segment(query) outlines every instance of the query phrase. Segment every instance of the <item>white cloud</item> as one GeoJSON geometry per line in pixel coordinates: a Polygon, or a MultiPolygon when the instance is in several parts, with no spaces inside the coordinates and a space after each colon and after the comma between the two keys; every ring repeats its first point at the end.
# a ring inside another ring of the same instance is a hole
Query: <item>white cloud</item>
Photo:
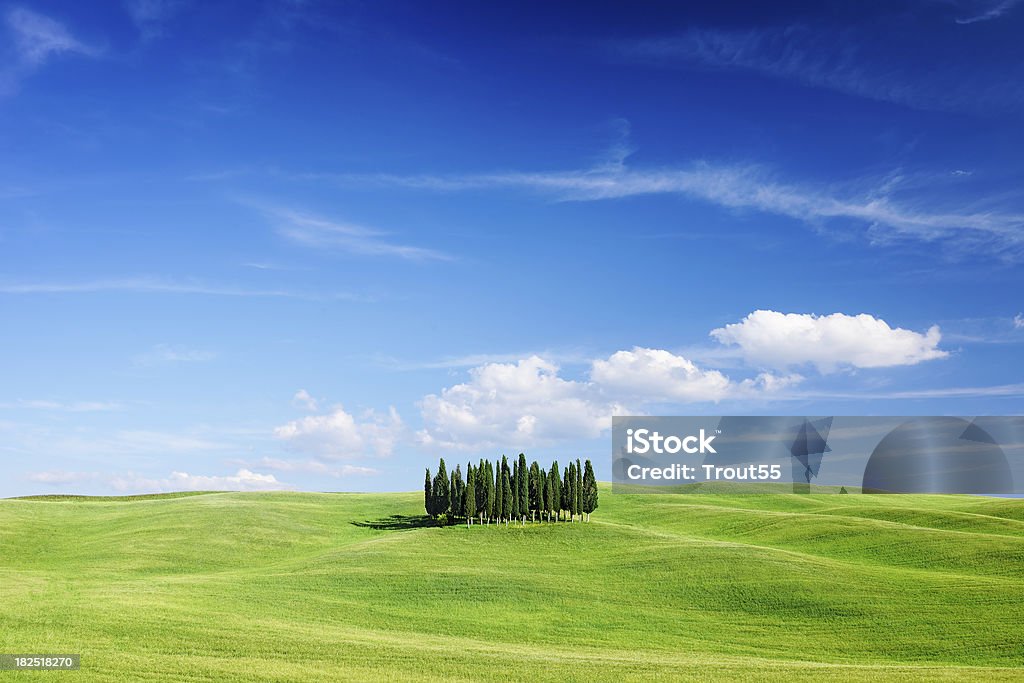
{"type": "Polygon", "coordinates": [[[82,472],[55,470],[31,473],[26,476],[31,481],[56,487],[87,483],[98,484],[109,488],[120,493],[156,493],[203,490],[236,490],[243,491],[292,489],[291,485],[280,481],[272,474],[262,474],[242,467],[232,475],[215,476],[190,474],[186,472],[174,471],[167,477],[155,478],[132,473],[107,475],[97,472],[82,472]]]}
{"type": "Polygon", "coordinates": [[[777,368],[812,365],[826,374],[842,367],[873,368],[912,365],[928,360],[947,357],[948,353],[937,348],[942,336],[938,326],[932,326],[923,334],[901,328],[892,328],[884,320],[865,314],[852,316],[841,313],[819,316],[812,314],[788,314],[767,310],[758,310],[748,315],[740,322],[713,330],[710,335],[722,344],[738,346],[745,359],[752,364],[777,368]]]}
{"type": "Polygon", "coordinates": [[[58,470],[51,470],[47,471],[28,473],[27,479],[34,482],[57,486],[77,483],[95,480],[99,475],[95,473],[58,470]]]}
{"type": "Polygon", "coordinates": [[[135,365],[148,366],[170,363],[185,363],[204,362],[212,360],[217,356],[213,352],[165,344],[157,344],[147,352],[137,355],[134,359],[135,365]]]}
{"type": "Polygon", "coordinates": [[[63,24],[46,16],[22,7],[17,7],[8,11],[6,18],[7,26],[12,33],[19,58],[24,64],[36,66],[42,64],[52,55],[64,53],[75,53],[86,56],[93,56],[97,54],[97,50],[83,43],[74,37],[63,24]]]}
{"type": "Polygon", "coordinates": [[[265,213],[273,217],[278,223],[278,233],[301,245],[323,249],[334,249],[362,255],[395,257],[411,260],[451,260],[450,256],[436,250],[397,243],[387,239],[388,233],[355,224],[333,221],[309,214],[286,209],[266,209],[265,213]]]}
{"type": "Polygon", "coordinates": [[[417,434],[421,443],[431,447],[476,449],[494,447],[515,449],[566,438],[592,438],[610,428],[612,414],[627,412],[623,406],[603,399],[592,383],[566,380],[558,376],[559,366],[536,355],[513,363],[489,363],[470,370],[470,381],[446,388],[438,395],[430,394],[421,401],[424,429],[417,434]]]}
{"type": "Polygon", "coordinates": [[[319,474],[340,478],[345,478],[355,476],[370,476],[379,474],[379,470],[370,467],[347,464],[339,465],[333,465],[317,460],[287,460],[276,458],[264,457],[257,461],[257,466],[264,469],[286,472],[293,472],[319,474]]]}
{"type": "Polygon", "coordinates": [[[682,402],[717,401],[727,396],[733,388],[732,382],[719,371],[699,368],[690,360],[663,350],[636,347],[630,351],[618,351],[605,360],[594,360],[590,378],[605,390],[619,395],[647,397],[656,400],[673,400],[682,402]]]}
{"type": "Polygon", "coordinates": [[[172,472],[169,477],[156,479],[139,476],[132,474],[115,476],[107,480],[108,485],[119,492],[128,493],[150,493],[204,490],[237,490],[241,491],[262,490],[280,490],[293,488],[288,484],[278,481],[274,475],[257,473],[244,468],[238,470],[234,475],[220,476],[195,475],[178,471],[172,472]]]}
{"type": "Polygon", "coordinates": [[[118,402],[104,401],[79,401],[65,402],[41,399],[20,399],[12,403],[0,403],[0,408],[20,408],[36,410],[71,412],[106,412],[124,410],[124,405],[118,402]]]}
{"type": "Polygon", "coordinates": [[[63,24],[51,18],[23,7],[13,7],[7,11],[5,18],[6,29],[10,37],[10,44],[13,49],[12,53],[4,56],[5,65],[0,71],[0,93],[8,94],[16,88],[19,81],[44,65],[53,55],[72,54],[91,57],[99,55],[99,50],[76,39],[63,24]]]}
{"type": "Polygon", "coordinates": [[[293,395],[292,404],[295,406],[311,412],[316,412],[318,409],[318,403],[314,397],[309,392],[304,389],[301,389],[293,395]]]}
{"type": "Polygon", "coordinates": [[[971,12],[968,16],[957,18],[956,23],[964,25],[992,20],[1001,17],[1018,4],[1019,0],[998,0],[994,1],[988,0],[971,0],[964,2],[957,0],[950,0],[961,10],[971,12]]]}
{"type": "Polygon", "coordinates": [[[340,406],[336,406],[328,414],[307,416],[274,429],[274,436],[283,441],[293,450],[315,454],[321,457],[333,459],[352,459],[364,457],[389,457],[405,429],[397,412],[392,407],[386,417],[370,412],[365,413],[361,421],[340,406]]]}
{"type": "Polygon", "coordinates": [[[162,24],[181,8],[184,3],[180,0],[125,0],[123,4],[144,39],[152,39],[161,33],[162,24]]]}
{"type": "Polygon", "coordinates": [[[901,176],[859,180],[844,184],[821,185],[780,181],[759,165],[726,165],[698,162],[681,167],[648,169],[627,167],[622,163],[569,171],[488,173],[449,176],[335,175],[326,178],[344,184],[395,185],[415,189],[443,192],[515,188],[547,194],[564,201],[597,201],[644,195],[675,194],[690,197],[735,210],[754,210],[795,219],[817,228],[832,222],[858,226],[871,243],[880,245],[902,240],[952,243],[965,250],[995,254],[1010,262],[1024,258],[1024,214],[981,205],[976,201],[961,202],[980,207],[973,211],[954,208],[945,211],[936,208],[936,199],[930,196],[927,202],[902,194],[901,176]]]}
{"type": "Polygon", "coordinates": [[[357,301],[365,301],[368,297],[342,292],[338,292],[321,295],[287,290],[258,289],[210,284],[194,281],[171,281],[146,277],[77,282],[45,282],[0,284],[0,294],[80,294],[102,292],[117,292],[189,294],[233,297],[288,298],[315,300],[343,299],[357,301]]]}
{"type": "Polygon", "coordinates": [[[420,405],[425,428],[416,434],[423,446],[477,450],[493,448],[517,449],[577,438],[596,438],[610,428],[612,415],[640,413],[645,405],[670,403],[685,404],[766,397],[803,379],[798,375],[777,376],[767,373],[737,383],[716,370],[702,369],[688,359],[663,350],[636,347],[629,351],[620,351],[592,362],[588,380],[570,380],[559,376],[560,368],[551,361],[535,355],[512,363],[489,363],[470,370],[469,380],[425,397],[420,405]]]}
{"type": "MultiPolygon", "coordinates": [[[[610,53],[616,58],[668,66],[749,72],[854,96],[928,110],[958,110],[981,111],[1020,107],[1024,93],[1004,68],[996,78],[982,70],[969,70],[967,65],[950,58],[949,54],[936,49],[929,61],[930,69],[922,70],[911,63],[895,64],[890,60],[881,62],[870,52],[858,47],[869,43],[868,39],[885,40],[886,36],[877,32],[869,36],[858,28],[848,26],[841,32],[806,26],[789,26],[727,30],[703,27],[693,27],[678,34],[614,44],[610,53]]],[[[966,23],[999,16],[1018,0],[1007,0],[960,23],[966,23]]],[[[934,50],[933,45],[909,43],[918,50],[934,50]]],[[[894,39],[907,43],[906,35],[895,35],[894,39]]]]}
{"type": "Polygon", "coordinates": [[[1024,314],[1019,313],[1013,317],[1013,323],[1014,329],[1024,329],[1024,314]]]}

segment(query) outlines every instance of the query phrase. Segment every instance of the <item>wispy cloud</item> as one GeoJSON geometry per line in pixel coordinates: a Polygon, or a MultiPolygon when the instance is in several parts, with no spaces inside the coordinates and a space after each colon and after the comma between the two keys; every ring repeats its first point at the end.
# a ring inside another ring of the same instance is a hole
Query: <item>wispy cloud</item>
{"type": "Polygon", "coordinates": [[[238,490],[242,491],[287,490],[295,488],[291,485],[280,481],[272,474],[265,474],[242,468],[233,474],[223,475],[200,475],[176,470],[166,477],[153,477],[132,472],[124,473],[111,473],[72,471],[58,469],[29,473],[26,477],[29,481],[53,487],[80,486],[84,484],[94,484],[124,494],[209,490],[238,490]]]}
{"type": "MultiPolygon", "coordinates": [[[[325,475],[337,478],[345,478],[355,476],[371,476],[379,474],[380,470],[370,467],[348,464],[328,464],[318,460],[307,459],[303,460],[297,460],[263,457],[251,465],[246,465],[282,472],[292,472],[325,475]]],[[[245,466],[247,461],[239,461],[245,466]]]]}
{"type": "Polygon", "coordinates": [[[493,363],[508,363],[533,356],[539,356],[562,365],[576,365],[589,364],[594,355],[580,351],[546,349],[529,351],[498,353],[475,353],[415,361],[379,355],[372,356],[373,362],[388,369],[403,371],[409,370],[462,369],[493,363]]]}
{"type": "Polygon", "coordinates": [[[990,0],[983,0],[979,2],[975,0],[970,0],[966,2],[954,2],[963,11],[971,12],[966,16],[957,18],[956,23],[966,25],[995,19],[1001,17],[1018,4],[1020,0],[998,0],[994,2],[990,0]]]}
{"type": "Polygon", "coordinates": [[[206,362],[214,359],[217,355],[210,351],[189,348],[178,345],[158,344],[149,350],[136,356],[133,360],[134,364],[140,366],[151,366],[172,363],[187,363],[206,362]]]}
{"type": "Polygon", "coordinates": [[[106,412],[123,410],[125,406],[121,403],[109,401],[77,401],[67,402],[42,399],[19,399],[13,402],[0,403],[0,408],[9,409],[20,409],[67,412],[106,412]]]}
{"type": "Polygon", "coordinates": [[[410,260],[452,260],[451,256],[432,249],[402,244],[389,239],[389,233],[355,224],[335,221],[295,210],[279,208],[268,208],[263,211],[276,222],[279,233],[294,242],[305,246],[328,249],[334,249],[360,255],[394,257],[410,260]]]}
{"type": "Polygon", "coordinates": [[[136,26],[144,40],[151,39],[157,37],[162,33],[163,25],[186,4],[183,0],[124,0],[123,4],[127,12],[136,26]]]}
{"type": "MultiPolygon", "coordinates": [[[[989,73],[966,73],[964,64],[949,59],[947,54],[939,52],[925,66],[879,60],[858,46],[880,40],[878,32],[867,35],[854,34],[850,28],[840,32],[821,27],[788,26],[784,27],[731,30],[697,27],[674,35],[616,43],[609,47],[613,58],[676,67],[745,71],[874,100],[891,102],[919,109],[988,111],[1002,109],[1017,109],[1024,105],[1024,92],[1017,67],[1008,67],[989,73]]],[[[1017,0],[1009,0],[990,11],[962,23],[1000,16],[1017,0]]]]}
{"type": "Polygon", "coordinates": [[[100,280],[76,282],[41,282],[0,284],[0,294],[82,294],[102,292],[123,292],[221,296],[230,297],[291,298],[313,300],[341,300],[364,301],[370,297],[344,292],[335,292],[322,294],[282,289],[263,289],[211,284],[195,281],[172,281],[143,277],[135,278],[100,280]]]}
{"type": "Polygon", "coordinates": [[[5,60],[7,64],[0,69],[0,94],[8,94],[15,89],[20,81],[41,67],[54,56],[65,55],[76,55],[88,57],[98,56],[101,50],[78,39],[61,23],[44,15],[23,7],[13,7],[6,12],[4,24],[10,39],[10,47],[5,60]]]}
{"type": "Polygon", "coordinates": [[[345,174],[320,177],[333,182],[369,186],[396,186],[418,190],[441,192],[506,189],[520,189],[550,196],[561,201],[596,201],[643,195],[676,194],[710,202],[733,210],[754,210],[793,218],[818,228],[841,221],[858,226],[872,243],[879,244],[908,239],[929,242],[949,242],[964,250],[998,256],[1008,262],[1024,259],[1024,214],[975,201],[961,202],[961,206],[975,206],[977,210],[941,209],[943,202],[918,190],[901,195],[900,175],[876,179],[860,179],[846,183],[822,184],[782,181],[766,168],[755,164],[723,165],[700,161],[682,167],[640,168],[622,165],[553,172],[506,172],[454,175],[345,174]]]}
{"type": "Polygon", "coordinates": [[[794,391],[778,395],[779,400],[881,400],[949,399],[990,398],[1017,398],[1024,397],[1024,383],[968,387],[952,387],[912,390],[897,390],[884,392],[870,391],[843,392],[839,391],[794,391]]]}

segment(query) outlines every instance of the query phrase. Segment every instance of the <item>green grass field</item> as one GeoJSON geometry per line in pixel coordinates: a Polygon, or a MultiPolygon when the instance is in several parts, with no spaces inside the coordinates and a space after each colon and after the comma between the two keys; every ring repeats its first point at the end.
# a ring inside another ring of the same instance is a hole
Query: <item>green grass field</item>
{"type": "Polygon", "coordinates": [[[217,493],[183,496],[92,499],[64,498],[0,500],[0,653],[82,653],[79,672],[0,672],[0,679],[113,681],[524,680],[628,681],[653,679],[850,680],[1024,680],[1024,501],[956,496],[764,495],[613,495],[606,486],[591,523],[497,527],[417,527],[423,494],[217,493]]]}

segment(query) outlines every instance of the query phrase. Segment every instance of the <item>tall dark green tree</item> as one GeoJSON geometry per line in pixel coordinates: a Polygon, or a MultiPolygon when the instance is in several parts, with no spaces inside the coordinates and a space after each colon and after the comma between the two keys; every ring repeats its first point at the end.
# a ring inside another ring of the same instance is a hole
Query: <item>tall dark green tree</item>
{"type": "Polygon", "coordinates": [[[439,463],[438,471],[434,478],[433,485],[434,515],[439,516],[447,513],[450,505],[450,484],[445,463],[442,457],[439,463]]]}
{"type": "Polygon", "coordinates": [[[452,521],[461,513],[463,505],[462,498],[463,498],[465,485],[462,478],[461,470],[461,466],[457,464],[456,470],[452,472],[449,493],[450,497],[449,514],[450,521],[452,521]]]}
{"type": "Polygon", "coordinates": [[[538,462],[534,461],[530,466],[529,472],[528,491],[529,509],[531,513],[531,521],[535,521],[534,515],[538,514],[542,506],[540,488],[540,470],[538,462]]]}
{"type": "Polygon", "coordinates": [[[541,521],[547,516],[548,502],[548,478],[543,468],[539,468],[538,478],[539,494],[538,498],[539,504],[539,517],[541,521]]]}
{"type": "Polygon", "coordinates": [[[574,479],[571,475],[571,462],[563,471],[561,493],[561,502],[560,500],[561,509],[566,511],[572,522],[571,515],[572,488],[574,479]]]}
{"type": "Polygon", "coordinates": [[[489,521],[494,518],[495,496],[493,465],[488,459],[485,463],[485,488],[484,513],[489,521]]]}
{"type": "Polygon", "coordinates": [[[518,463],[514,461],[512,467],[512,472],[510,480],[512,495],[512,503],[511,510],[509,515],[511,519],[518,520],[521,513],[521,500],[519,496],[519,488],[518,483],[521,476],[518,463]]]}
{"type": "Polygon", "coordinates": [[[495,521],[499,523],[504,519],[505,513],[505,499],[503,491],[502,483],[504,472],[501,461],[496,460],[494,464],[495,473],[494,474],[494,482],[495,496],[493,514],[495,521]]]}
{"type": "Polygon", "coordinates": [[[575,476],[575,464],[570,459],[569,464],[569,481],[571,482],[569,486],[569,521],[575,521],[575,515],[579,511],[575,505],[575,501],[577,501],[577,485],[574,484],[577,482],[577,476],[575,476]]]}
{"type": "Polygon", "coordinates": [[[513,489],[511,483],[511,473],[505,456],[502,457],[502,474],[501,485],[502,507],[503,516],[507,523],[511,518],[513,502],[513,489]]]}
{"type": "Polygon", "coordinates": [[[432,487],[432,482],[429,468],[426,467],[424,489],[424,502],[426,514],[432,518],[434,517],[434,505],[432,487]]]}
{"type": "Polygon", "coordinates": [[[574,488],[575,499],[574,500],[574,506],[576,513],[580,515],[581,522],[583,513],[582,504],[583,486],[582,479],[583,475],[580,460],[577,458],[575,462],[575,476],[576,478],[574,488]]]}
{"type": "Polygon", "coordinates": [[[561,501],[561,485],[558,462],[554,461],[550,468],[548,477],[549,487],[549,498],[548,507],[549,515],[554,515],[557,522],[561,501]]]}
{"type": "Polygon", "coordinates": [[[519,515],[523,524],[530,508],[529,499],[528,472],[527,461],[524,453],[520,453],[518,457],[518,462],[517,497],[519,501],[519,515]]]}
{"type": "Polygon", "coordinates": [[[588,458],[585,462],[585,469],[582,481],[582,510],[587,516],[587,520],[589,523],[590,514],[598,508],[598,488],[594,472],[591,461],[588,458]]]}
{"type": "Polygon", "coordinates": [[[485,479],[486,475],[486,470],[484,466],[484,460],[481,458],[475,472],[475,496],[477,503],[477,513],[480,517],[480,522],[482,525],[486,511],[486,483],[485,479]]]}
{"type": "Polygon", "coordinates": [[[467,479],[465,491],[463,498],[462,514],[466,517],[467,527],[471,526],[473,518],[477,513],[476,498],[476,472],[471,463],[467,465],[467,479]]]}

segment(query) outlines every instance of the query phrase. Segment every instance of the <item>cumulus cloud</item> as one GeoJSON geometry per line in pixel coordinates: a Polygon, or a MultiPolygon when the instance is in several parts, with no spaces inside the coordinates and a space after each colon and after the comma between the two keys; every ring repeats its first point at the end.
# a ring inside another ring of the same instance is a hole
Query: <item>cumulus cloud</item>
{"type": "Polygon", "coordinates": [[[309,392],[304,389],[301,389],[293,396],[292,403],[295,406],[311,412],[316,412],[318,409],[318,403],[314,397],[309,392]]]}
{"type": "Polygon", "coordinates": [[[692,361],[664,350],[637,347],[630,351],[618,351],[605,360],[594,360],[591,373],[592,380],[608,391],[630,395],[638,395],[685,402],[704,401],[716,401],[726,397],[733,387],[733,383],[719,371],[698,368],[692,361]]]}
{"type": "Polygon", "coordinates": [[[445,448],[485,448],[490,447],[517,448],[569,438],[594,438],[610,427],[612,414],[626,412],[622,405],[604,399],[591,383],[561,379],[557,365],[536,355],[512,363],[489,363],[470,370],[470,381],[446,388],[439,393],[426,396],[421,403],[424,426],[417,436],[423,445],[445,448]]]}
{"type": "Polygon", "coordinates": [[[843,367],[874,368],[911,365],[948,356],[948,352],[937,348],[942,337],[938,326],[932,326],[924,334],[905,329],[890,327],[884,320],[865,314],[852,316],[841,313],[826,315],[784,313],[768,310],[756,310],[741,321],[714,330],[709,334],[720,343],[737,346],[745,359],[752,364],[777,368],[812,365],[825,374],[843,367]]]}
{"type": "Polygon", "coordinates": [[[1024,329],[1024,314],[1019,313],[1013,317],[1013,323],[1014,329],[1024,329]]]}
{"type": "Polygon", "coordinates": [[[642,412],[645,404],[696,403],[766,396],[801,380],[799,375],[776,376],[766,372],[753,379],[734,381],[717,370],[700,368],[690,360],[665,350],[636,347],[592,362],[588,380],[570,380],[559,376],[560,366],[537,355],[511,363],[489,363],[470,370],[470,380],[447,388],[440,393],[427,396],[421,403],[424,429],[417,433],[423,445],[447,448],[480,449],[497,447],[514,449],[552,443],[564,439],[598,437],[611,427],[611,416],[642,412]]]}
{"type": "Polygon", "coordinates": [[[364,457],[386,457],[391,455],[395,445],[404,431],[404,424],[393,407],[385,417],[371,411],[364,414],[361,420],[344,410],[343,406],[336,406],[327,414],[307,416],[290,422],[273,430],[275,437],[285,442],[290,449],[332,459],[352,459],[364,457]]]}

